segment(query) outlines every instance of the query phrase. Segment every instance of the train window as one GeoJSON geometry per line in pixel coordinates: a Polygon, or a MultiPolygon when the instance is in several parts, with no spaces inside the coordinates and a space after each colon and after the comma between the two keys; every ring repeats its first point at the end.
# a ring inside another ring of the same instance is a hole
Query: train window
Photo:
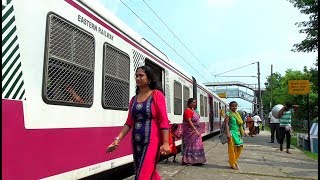
{"type": "Polygon", "coordinates": [[[187,86],[183,86],[183,109],[185,110],[187,107],[187,102],[190,97],[190,90],[187,86]]]}
{"type": "Polygon", "coordinates": [[[201,93],[200,96],[200,116],[202,116],[203,118],[204,114],[204,104],[203,99],[204,97],[201,93]]]}
{"type": "Polygon", "coordinates": [[[95,43],[93,35],[80,28],[68,21],[53,13],[50,13],[47,17],[46,47],[45,51],[44,70],[42,97],[45,102],[51,104],[77,106],[90,107],[93,102],[94,76],[95,45],[95,43]]]}
{"type": "Polygon", "coordinates": [[[103,75],[102,98],[102,104],[103,108],[107,109],[112,109],[127,110],[129,105],[129,89],[130,82],[129,84],[130,78],[130,60],[129,55],[114,47],[107,43],[104,44],[103,65],[103,75]]]}
{"type": "Polygon", "coordinates": [[[181,115],[182,113],[182,86],[179,82],[175,81],[174,82],[174,114],[177,115],[181,115]]]}
{"type": "Polygon", "coordinates": [[[207,104],[208,106],[207,97],[204,97],[204,116],[207,117],[208,117],[208,112],[207,109],[208,108],[207,104]]]}

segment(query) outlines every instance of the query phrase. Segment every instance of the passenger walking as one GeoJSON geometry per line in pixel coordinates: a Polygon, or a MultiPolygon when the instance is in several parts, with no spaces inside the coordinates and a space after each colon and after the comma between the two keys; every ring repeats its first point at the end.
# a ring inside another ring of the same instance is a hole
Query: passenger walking
{"type": "Polygon", "coordinates": [[[199,125],[199,121],[200,117],[198,113],[195,112],[196,103],[196,99],[190,98],[187,103],[187,107],[183,115],[183,123],[182,125],[183,129],[182,160],[182,164],[185,165],[201,165],[206,162],[206,161],[202,139],[199,125]]]}
{"type": "Polygon", "coordinates": [[[136,82],[136,95],[131,99],[126,123],[124,125],[121,131],[115,139],[113,143],[108,146],[107,151],[110,153],[118,147],[121,140],[129,131],[133,126],[132,135],[132,143],[135,172],[135,180],[157,180],[161,178],[156,169],[156,164],[160,155],[166,155],[170,152],[169,143],[169,121],[167,115],[165,98],[162,92],[157,89],[157,83],[151,68],[148,66],[142,66],[137,69],[135,74],[136,82]]]}
{"type": "Polygon", "coordinates": [[[290,150],[289,152],[291,141],[291,133],[292,129],[291,124],[291,120],[294,113],[297,110],[298,106],[299,105],[291,105],[290,103],[286,103],[286,104],[278,113],[278,115],[280,123],[280,134],[279,139],[280,147],[280,151],[283,151],[283,146],[284,138],[286,138],[286,152],[289,154],[291,154],[290,150]]]}
{"type": "Polygon", "coordinates": [[[270,127],[271,131],[271,141],[268,143],[274,143],[275,136],[273,135],[276,134],[276,139],[279,144],[279,132],[280,124],[279,119],[276,118],[272,116],[272,112],[270,110],[268,117],[270,127]]]}
{"type": "Polygon", "coordinates": [[[242,151],[243,147],[243,139],[242,141],[243,131],[242,126],[243,122],[240,115],[237,111],[237,107],[238,105],[236,101],[229,102],[229,106],[230,110],[226,113],[225,119],[227,136],[228,136],[228,147],[229,163],[231,168],[235,170],[239,170],[238,161],[238,159],[242,151]]]}
{"type": "Polygon", "coordinates": [[[252,118],[250,112],[247,117],[247,126],[249,129],[249,133],[248,133],[251,137],[255,137],[253,136],[255,133],[255,131],[254,122],[252,118]]]}

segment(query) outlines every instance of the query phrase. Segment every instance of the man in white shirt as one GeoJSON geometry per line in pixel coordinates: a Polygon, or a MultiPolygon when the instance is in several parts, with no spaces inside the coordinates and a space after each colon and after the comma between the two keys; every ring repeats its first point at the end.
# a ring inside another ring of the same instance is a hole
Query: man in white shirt
{"type": "Polygon", "coordinates": [[[262,121],[260,117],[259,117],[257,113],[252,117],[252,118],[254,122],[254,123],[256,134],[259,134],[260,131],[259,126],[262,121]]]}
{"type": "Polygon", "coordinates": [[[276,139],[279,144],[279,130],[280,124],[279,119],[276,118],[272,116],[272,112],[269,112],[269,114],[268,118],[270,126],[271,132],[271,141],[268,143],[274,143],[274,133],[276,133],[276,139]]]}

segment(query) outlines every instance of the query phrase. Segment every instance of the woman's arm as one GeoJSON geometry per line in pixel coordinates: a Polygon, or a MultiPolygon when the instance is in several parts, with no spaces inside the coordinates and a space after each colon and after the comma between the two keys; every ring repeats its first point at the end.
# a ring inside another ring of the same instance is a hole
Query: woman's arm
{"type": "Polygon", "coordinates": [[[226,129],[227,137],[230,138],[229,125],[229,116],[226,114],[224,121],[226,129]]]}
{"type": "Polygon", "coordinates": [[[284,106],[278,113],[278,118],[279,118],[283,115],[285,108],[284,106]]]}
{"type": "Polygon", "coordinates": [[[127,119],[125,124],[120,132],[117,137],[116,136],[114,140],[107,148],[107,152],[111,153],[113,151],[118,147],[121,140],[122,139],[124,138],[134,124],[134,123],[133,119],[131,115],[131,111],[133,104],[134,98],[135,97],[131,98],[129,105],[129,109],[127,119]]]}
{"type": "Polygon", "coordinates": [[[71,86],[67,86],[67,92],[69,92],[72,97],[74,102],[82,103],[86,103],[85,102],[76,92],[71,86]]]}
{"type": "Polygon", "coordinates": [[[131,128],[126,124],[125,124],[122,129],[121,131],[111,144],[107,147],[107,152],[111,153],[113,151],[118,147],[121,140],[122,139],[124,138],[131,128]]]}
{"type": "Polygon", "coordinates": [[[199,137],[201,135],[195,127],[193,123],[192,122],[191,118],[188,118],[187,121],[189,125],[194,131],[199,137]]]}
{"type": "Polygon", "coordinates": [[[160,148],[160,153],[163,155],[168,155],[166,154],[170,153],[169,140],[169,120],[167,116],[166,105],[165,97],[164,97],[163,93],[157,90],[154,90],[153,95],[155,100],[154,103],[155,103],[154,106],[157,112],[158,118],[159,126],[162,132],[162,144],[160,148]]]}
{"type": "Polygon", "coordinates": [[[125,137],[127,133],[128,133],[131,128],[127,125],[125,124],[122,129],[121,131],[116,138],[116,140],[117,138],[120,143],[120,140],[124,139],[122,138],[125,137]]]}
{"type": "Polygon", "coordinates": [[[169,146],[169,130],[167,129],[162,129],[162,134],[163,144],[167,143],[169,146]]]}

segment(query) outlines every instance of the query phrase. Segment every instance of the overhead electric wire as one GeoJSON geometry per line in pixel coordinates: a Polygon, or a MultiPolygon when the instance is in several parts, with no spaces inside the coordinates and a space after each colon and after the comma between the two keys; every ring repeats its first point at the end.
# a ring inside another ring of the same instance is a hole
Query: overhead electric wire
{"type": "Polygon", "coordinates": [[[119,1],[124,5],[134,14],[135,14],[135,16],[143,22],[152,32],[156,35],[169,47],[183,60],[196,72],[207,81],[208,81],[204,76],[199,73],[198,72],[194,67],[193,69],[193,66],[188,62],[173,48],[162,38],[159,35],[141,18],[125,3],[121,0],[119,1]]]}
{"type": "Polygon", "coordinates": [[[217,76],[221,74],[222,74],[236,70],[250,65],[257,63],[258,62],[254,62],[252,63],[251,63],[247,65],[242,66],[234,69],[223,72],[215,75],[213,76],[217,76]]]}
{"type": "Polygon", "coordinates": [[[220,77],[253,77],[257,78],[257,76],[240,76],[234,75],[236,76],[217,76],[220,77]]]}
{"type": "Polygon", "coordinates": [[[149,8],[157,17],[169,30],[177,39],[188,51],[199,63],[200,61],[200,63],[204,69],[205,68],[213,77],[214,75],[206,68],[205,67],[201,62],[191,51],[179,38],[168,26],[157,14],[148,4],[145,0],[142,1],[149,7],[149,8]]]}

